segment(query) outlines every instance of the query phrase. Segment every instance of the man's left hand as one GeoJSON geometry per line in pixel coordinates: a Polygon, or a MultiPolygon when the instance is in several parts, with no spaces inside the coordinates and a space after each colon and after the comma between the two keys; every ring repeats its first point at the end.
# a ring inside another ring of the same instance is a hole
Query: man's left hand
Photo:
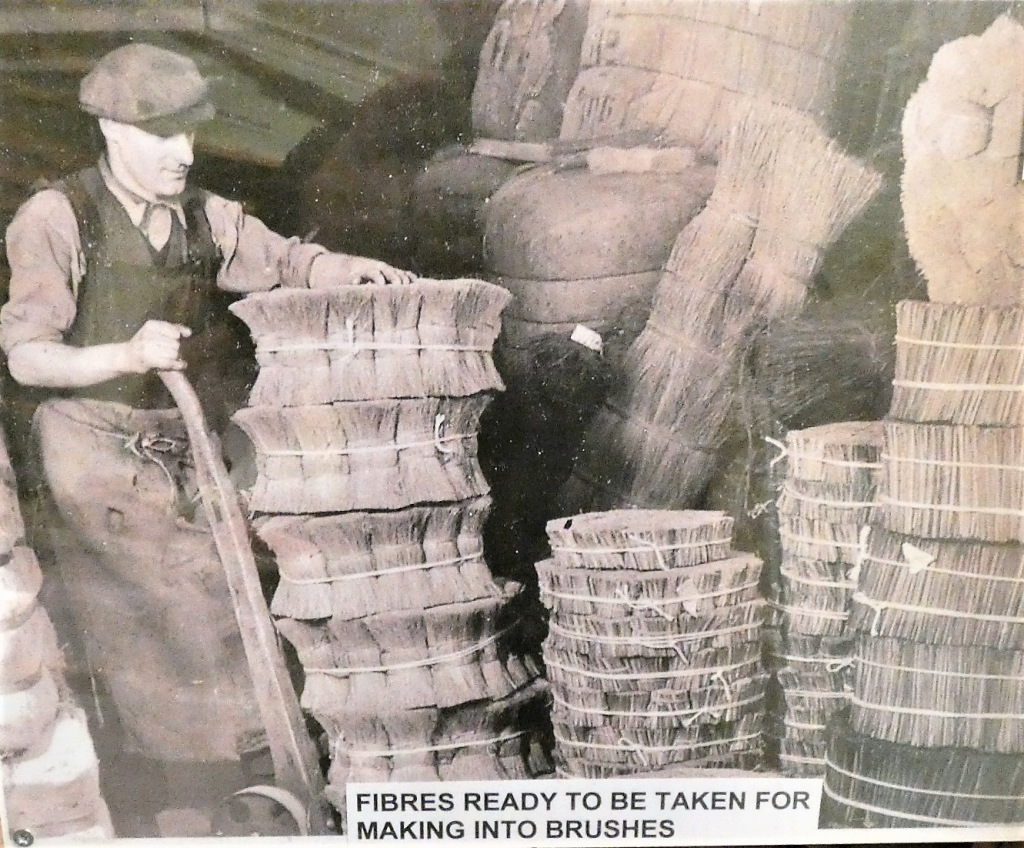
{"type": "Polygon", "coordinates": [[[309,289],[320,289],[367,283],[404,285],[414,282],[416,278],[411,272],[391,266],[384,262],[370,258],[336,253],[326,253],[317,257],[312,266],[309,279],[309,289]]]}

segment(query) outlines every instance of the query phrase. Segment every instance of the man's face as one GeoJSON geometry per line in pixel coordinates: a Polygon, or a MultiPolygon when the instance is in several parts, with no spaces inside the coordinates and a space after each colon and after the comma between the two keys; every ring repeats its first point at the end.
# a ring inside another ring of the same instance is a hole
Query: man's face
{"type": "Polygon", "coordinates": [[[144,196],[171,197],[178,195],[185,189],[188,173],[193,161],[193,149],[194,133],[188,132],[170,136],[155,135],[132,125],[101,120],[101,129],[107,141],[108,158],[112,171],[129,188],[144,196]]]}

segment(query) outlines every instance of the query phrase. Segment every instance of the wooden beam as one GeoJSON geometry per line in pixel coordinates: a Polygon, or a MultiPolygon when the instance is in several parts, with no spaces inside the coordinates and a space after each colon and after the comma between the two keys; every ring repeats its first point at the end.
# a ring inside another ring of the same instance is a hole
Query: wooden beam
{"type": "MultiPolygon", "coordinates": [[[[401,55],[393,49],[374,49],[375,33],[367,27],[366,14],[355,20],[351,31],[340,32],[330,3],[298,2],[292,8],[279,4],[257,4],[244,0],[206,0],[208,30],[205,36],[251,61],[260,64],[274,73],[293,78],[350,103],[356,103],[401,74],[421,72],[428,63],[423,56],[401,55]],[[323,18],[309,15],[310,10],[321,12],[323,18]],[[313,26],[316,20],[322,21],[324,26],[313,26]]],[[[374,4],[363,1],[362,11],[373,9],[374,4]]],[[[423,20],[430,20],[425,12],[423,20]]]]}
{"type": "Polygon", "coordinates": [[[27,4],[7,5],[0,9],[0,34],[30,35],[35,34],[120,32],[161,30],[184,31],[202,33],[205,27],[205,16],[201,0],[176,0],[176,2],[117,2],[78,4],[27,4]]]}

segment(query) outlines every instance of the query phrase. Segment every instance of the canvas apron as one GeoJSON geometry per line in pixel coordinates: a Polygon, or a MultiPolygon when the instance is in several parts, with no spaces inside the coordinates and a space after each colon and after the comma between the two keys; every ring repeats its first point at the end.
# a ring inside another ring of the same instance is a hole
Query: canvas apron
{"type": "MultiPolygon", "coordinates": [[[[32,423],[48,510],[48,533],[74,623],[84,642],[90,673],[112,697],[129,751],[162,760],[204,762],[232,759],[263,746],[263,737],[245,657],[223,570],[199,506],[184,425],[155,375],[139,374],[41,402],[32,423]]],[[[201,366],[203,337],[213,309],[216,256],[200,202],[187,206],[188,230],[176,225],[164,256],[155,253],[93,170],[77,175],[62,186],[75,208],[86,254],[86,274],[79,287],[77,316],[66,341],[77,346],[126,341],[149,318],[188,324],[201,341],[190,357],[190,372],[201,366]]]]}

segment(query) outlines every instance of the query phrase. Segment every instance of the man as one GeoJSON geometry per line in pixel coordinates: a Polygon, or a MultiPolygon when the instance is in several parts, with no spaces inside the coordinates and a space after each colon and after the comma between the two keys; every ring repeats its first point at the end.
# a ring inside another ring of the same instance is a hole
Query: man
{"type": "MultiPolygon", "coordinates": [[[[225,294],[267,290],[279,285],[321,287],[365,282],[407,284],[412,275],[375,260],[335,253],[277,235],[235,203],[188,185],[195,127],[215,114],[206,83],[191,59],[153,46],[133,43],[105,55],[80,84],[80,105],[98,119],[106,150],[98,165],[35,194],[20,208],[7,233],[11,296],[0,312],[0,343],[16,383],[46,391],[33,420],[40,472],[47,492],[49,537],[76,630],[81,634],[100,720],[120,727],[117,745],[158,776],[152,786],[138,786],[135,815],[155,791],[160,806],[147,821],[136,814],[121,835],[201,835],[214,803],[253,778],[244,767],[264,745],[241,643],[220,563],[195,501],[195,487],[182,423],[156,372],[186,369],[212,408],[217,399],[225,294]]],[[[116,794],[116,769],[106,773],[107,786],[116,794]]]]}

